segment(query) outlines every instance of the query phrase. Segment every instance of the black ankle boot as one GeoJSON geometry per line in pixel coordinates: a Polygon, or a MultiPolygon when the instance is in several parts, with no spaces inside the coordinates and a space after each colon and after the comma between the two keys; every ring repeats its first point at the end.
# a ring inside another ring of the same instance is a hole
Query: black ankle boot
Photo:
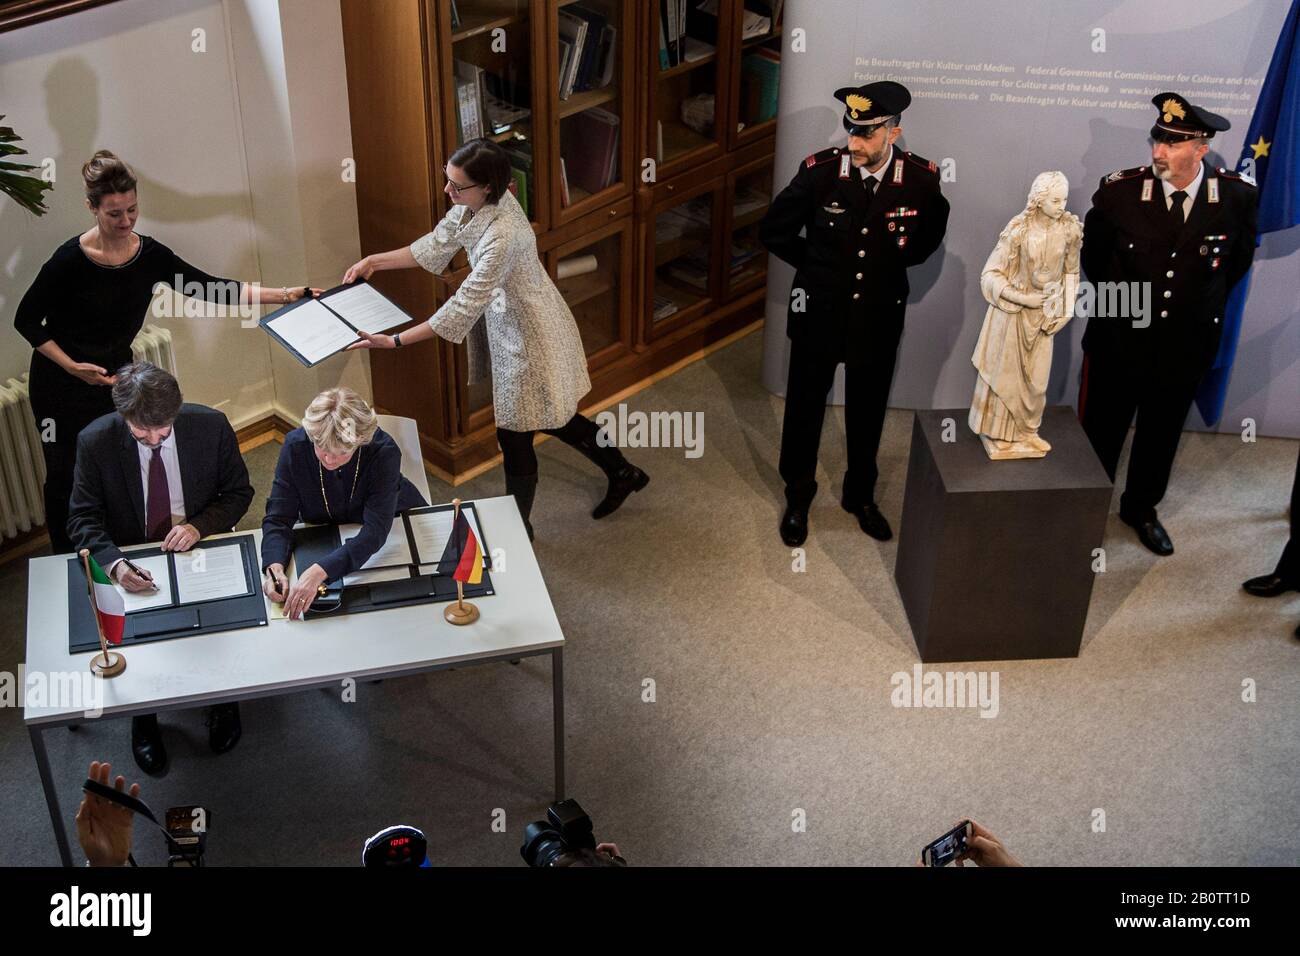
{"type": "Polygon", "coordinates": [[[609,515],[619,508],[629,495],[645,488],[649,480],[648,475],[628,461],[615,445],[602,446],[593,437],[573,444],[575,448],[602,470],[609,482],[605,498],[593,509],[592,519],[600,519],[609,515]]]}
{"type": "Polygon", "coordinates": [[[604,498],[592,512],[593,519],[600,519],[609,515],[619,508],[629,495],[645,488],[649,481],[649,476],[637,467],[625,462],[623,467],[609,476],[609,486],[604,498]]]}
{"type": "Polygon", "coordinates": [[[538,479],[537,473],[529,475],[506,475],[506,493],[514,497],[530,541],[534,541],[534,531],[529,519],[535,496],[538,479]]]}

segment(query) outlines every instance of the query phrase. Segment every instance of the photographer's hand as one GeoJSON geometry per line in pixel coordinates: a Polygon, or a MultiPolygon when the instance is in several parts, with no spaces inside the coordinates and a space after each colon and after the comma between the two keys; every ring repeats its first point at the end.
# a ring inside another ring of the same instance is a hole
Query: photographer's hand
{"type": "Polygon", "coordinates": [[[1017,867],[1023,865],[1012,856],[995,836],[976,822],[971,819],[972,834],[967,844],[967,851],[956,859],[956,866],[964,866],[963,860],[970,859],[979,867],[1017,867]]]}
{"type": "MultiPolygon", "coordinates": [[[[134,812],[99,796],[84,793],[75,821],[80,844],[91,866],[122,866],[126,864],[131,849],[134,812]]],[[[92,761],[86,776],[106,786],[110,782],[111,764],[92,761]]],[[[118,792],[124,791],[125,778],[119,775],[113,785],[118,792]]],[[[139,797],[140,783],[134,783],[127,792],[132,797],[139,797]]]]}

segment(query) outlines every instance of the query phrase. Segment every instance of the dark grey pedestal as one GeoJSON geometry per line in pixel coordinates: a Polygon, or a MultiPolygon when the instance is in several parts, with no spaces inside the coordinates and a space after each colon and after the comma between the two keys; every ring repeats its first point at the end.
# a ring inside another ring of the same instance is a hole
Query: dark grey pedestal
{"type": "Polygon", "coordinates": [[[1078,657],[1094,578],[1092,550],[1101,546],[1112,492],[1111,484],[1071,408],[1058,406],[1046,409],[1040,434],[1054,446],[1044,459],[989,461],[979,438],[967,426],[968,409],[917,411],[914,423],[895,575],[922,662],[1078,657]],[[944,419],[953,419],[955,441],[943,442],[944,419]]]}

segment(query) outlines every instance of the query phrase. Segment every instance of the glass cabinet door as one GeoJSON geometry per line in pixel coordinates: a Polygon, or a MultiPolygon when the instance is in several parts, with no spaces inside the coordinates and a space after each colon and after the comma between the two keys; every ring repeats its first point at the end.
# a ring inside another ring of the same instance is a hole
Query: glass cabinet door
{"type": "Polygon", "coordinates": [[[777,114],[783,36],[781,21],[783,0],[744,0],[742,13],[736,17],[732,26],[733,41],[739,52],[738,67],[731,71],[731,97],[734,119],[728,142],[732,148],[748,143],[774,132],[777,114]]]}
{"type": "Polygon", "coordinates": [[[560,0],[556,12],[557,29],[551,109],[558,121],[559,134],[554,161],[558,176],[557,221],[567,221],[626,190],[628,137],[624,120],[631,115],[631,85],[626,82],[625,63],[634,8],[628,0],[560,0]]]}
{"type": "Polygon", "coordinates": [[[773,192],[773,160],[769,158],[736,171],[729,177],[728,208],[730,219],[730,239],[729,260],[726,270],[726,300],[730,300],[763,285],[766,277],[767,253],[759,238],[759,226],[768,209],[773,192]]]}
{"type": "Polygon", "coordinates": [[[731,16],[731,0],[645,0],[649,8],[648,39],[651,82],[648,139],[650,155],[655,156],[659,180],[671,175],[663,169],[689,157],[696,158],[719,152],[726,141],[723,118],[718,112],[726,100],[722,69],[726,53],[719,45],[725,44],[731,16]]]}
{"type": "Polygon", "coordinates": [[[608,225],[589,235],[559,247],[548,255],[548,264],[556,285],[576,320],[590,369],[594,370],[628,351],[630,344],[631,309],[629,281],[631,260],[632,220],[626,217],[621,223],[608,225]]]}
{"type": "MultiPolygon", "coordinates": [[[[534,78],[538,73],[533,55],[534,29],[530,0],[451,0],[437,4],[450,40],[450,55],[442,70],[447,95],[443,96],[446,155],[468,140],[480,137],[496,140],[509,154],[512,170],[511,190],[533,222],[545,222],[540,198],[534,126],[537,109],[534,78]]],[[[440,171],[437,176],[439,189],[444,184],[440,171]]]]}
{"type": "Polygon", "coordinates": [[[656,212],[653,221],[653,234],[649,237],[654,251],[652,260],[648,264],[651,270],[646,287],[649,294],[647,338],[652,339],[708,313],[716,300],[718,271],[714,256],[713,227],[716,191],[707,191],[686,198],[656,212]]]}

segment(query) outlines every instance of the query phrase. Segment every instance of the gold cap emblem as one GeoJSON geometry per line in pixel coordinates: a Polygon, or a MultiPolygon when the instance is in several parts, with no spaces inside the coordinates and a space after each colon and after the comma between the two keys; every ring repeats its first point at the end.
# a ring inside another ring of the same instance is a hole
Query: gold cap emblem
{"type": "Polygon", "coordinates": [[[1172,122],[1173,117],[1185,120],[1187,115],[1181,105],[1175,100],[1171,98],[1165,100],[1161,107],[1163,111],[1163,120],[1167,123],[1172,122]]]}
{"type": "Polygon", "coordinates": [[[868,98],[857,94],[851,94],[846,97],[845,101],[850,110],[851,117],[856,120],[861,112],[865,112],[871,109],[872,105],[872,101],[868,98]]]}

